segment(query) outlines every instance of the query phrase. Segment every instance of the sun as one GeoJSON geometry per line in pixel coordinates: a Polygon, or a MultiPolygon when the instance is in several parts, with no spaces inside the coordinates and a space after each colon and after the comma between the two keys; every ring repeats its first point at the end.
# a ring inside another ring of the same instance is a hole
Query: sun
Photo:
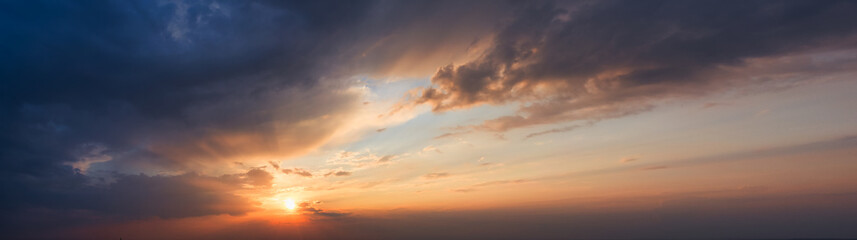
{"type": "Polygon", "coordinates": [[[290,198],[285,200],[285,205],[287,209],[292,210],[296,209],[297,206],[295,201],[292,199],[290,198]]]}

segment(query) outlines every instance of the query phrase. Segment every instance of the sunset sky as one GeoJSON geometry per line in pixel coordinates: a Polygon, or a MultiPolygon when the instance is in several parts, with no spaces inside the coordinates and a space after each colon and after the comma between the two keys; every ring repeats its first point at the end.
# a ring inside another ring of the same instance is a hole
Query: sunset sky
{"type": "Polygon", "coordinates": [[[857,237],[857,1],[261,1],[158,0],[152,1],[0,1],[0,239],[419,239],[568,239],[857,237]]]}

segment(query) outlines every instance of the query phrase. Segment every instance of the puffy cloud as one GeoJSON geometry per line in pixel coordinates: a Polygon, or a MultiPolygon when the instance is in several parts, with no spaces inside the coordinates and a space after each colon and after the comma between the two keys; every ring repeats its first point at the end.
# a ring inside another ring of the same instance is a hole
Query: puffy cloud
{"type": "Polygon", "coordinates": [[[246,178],[250,184],[255,186],[270,187],[272,184],[273,176],[268,172],[261,169],[252,169],[246,173],[246,178]]]}

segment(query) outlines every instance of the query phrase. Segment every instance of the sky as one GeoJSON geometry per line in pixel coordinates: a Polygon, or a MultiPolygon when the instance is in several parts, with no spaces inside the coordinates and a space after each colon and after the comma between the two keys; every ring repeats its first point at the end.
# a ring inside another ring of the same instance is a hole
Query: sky
{"type": "Polygon", "coordinates": [[[450,239],[857,238],[857,26],[857,1],[272,1],[159,0],[155,1],[1,1],[0,11],[0,237],[8,239],[450,239]]]}

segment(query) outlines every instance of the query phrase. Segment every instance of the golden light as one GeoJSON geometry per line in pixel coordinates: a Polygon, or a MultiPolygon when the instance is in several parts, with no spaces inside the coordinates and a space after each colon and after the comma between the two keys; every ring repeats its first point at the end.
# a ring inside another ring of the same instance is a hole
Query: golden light
{"type": "Polygon", "coordinates": [[[289,198],[290,199],[286,199],[285,204],[286,208],[290,210],[294,210],[297,206],[294,200],[289,198]]]}

